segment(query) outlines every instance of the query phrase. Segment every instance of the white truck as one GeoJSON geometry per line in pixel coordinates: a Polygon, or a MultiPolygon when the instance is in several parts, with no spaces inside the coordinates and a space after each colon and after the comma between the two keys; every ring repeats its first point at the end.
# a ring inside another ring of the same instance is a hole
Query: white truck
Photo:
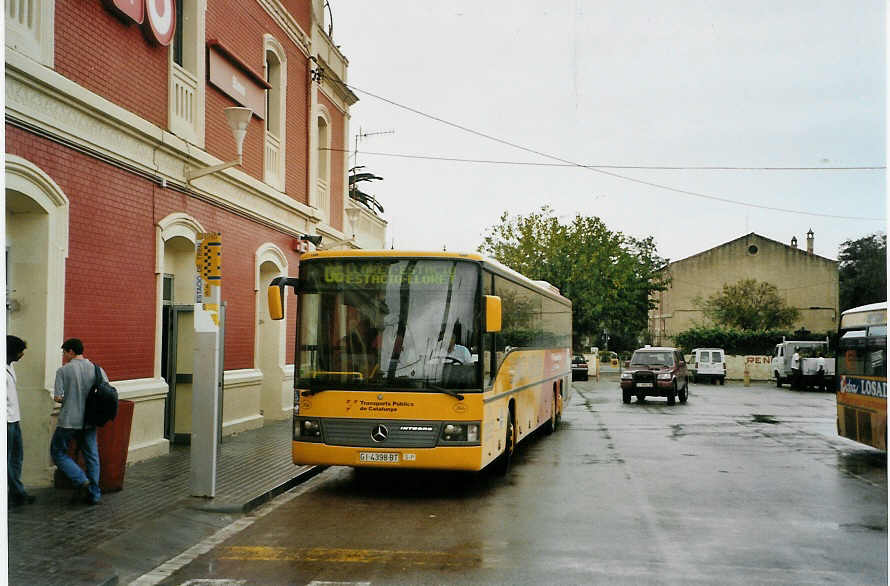
{"type": "Polygon", "coordinates": [[[693,363],[692,374],[693,382],[706,381],[713,383],[717,382],[721,385],[725,384],[726,371],[725,351],[721,348],[696,348],[692,350],[693,358],[693,363]]]}
{"type": "Polygon", "coordinates": [[[783,338],[782,343],[776,345],[774,355],[771,361],[771,369],[775,378],[777,387],[781,387],[783,383],[793,384],[792,373],[792,359],[795,351],[799,351],[801,362],[801,384],[802,388],[816,387],[824,389],[832,388],[832,383],[835,372],[835,358],[826,356],[829,349],[827,337],[824,341],[788,341],[783,338]]]}

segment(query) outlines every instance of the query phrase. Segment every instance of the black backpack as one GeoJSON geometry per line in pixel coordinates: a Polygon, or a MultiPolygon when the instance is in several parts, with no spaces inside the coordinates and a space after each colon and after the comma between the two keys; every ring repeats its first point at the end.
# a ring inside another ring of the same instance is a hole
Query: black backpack
{"type": "Polygon", "coordinates": [[[118,392],[110,383],[104,380],[99,366],[94,364],[96,381],[89,391],[86,400],[84,414],[84,427],[89,426],[101,427],[115,418],[118,408],[118,392]]]}

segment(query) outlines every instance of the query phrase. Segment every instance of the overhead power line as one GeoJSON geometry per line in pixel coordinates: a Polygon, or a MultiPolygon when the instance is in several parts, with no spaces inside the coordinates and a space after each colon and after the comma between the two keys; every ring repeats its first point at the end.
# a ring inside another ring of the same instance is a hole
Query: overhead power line
{"type": "MultiPolygon", "coordinates": [[[[361,151],[366,155],[419,160],[514,166],[563,167],[579,167],[591,169],[624,169],[647,170],[738,171],[846,171],[885,170],[887,166],[845,166],[823,167],[789,167],[767,166],[754,167],[732,166],[700,166],[628,165],[596,164],[554,163],[485,159],[476,159],[435,155],[427,155],[385,152],[361,151]]],[[[326,147],[321,150],[327,150],[335,152],[352,152],[347,149],[326,147]]]]}
{"type": "Polygon", "coordinates": [[[581,168],[618,179],[689,196],[741,206],[793,214],[838,219],[874,221],[884,221],[884,218],[861,216],[848,216],[777,207],[738,201],[726,198],[674,187],[649,181],[638,179],[610,171],[600,167],[586,165],[503,139],[444,119],[344,82],[331,78],[327,78],[332,82],[342,85],[349,89],[369,96],[393,106],[473,135],[526,152],[562,163],[568,166],[581,168]]]}

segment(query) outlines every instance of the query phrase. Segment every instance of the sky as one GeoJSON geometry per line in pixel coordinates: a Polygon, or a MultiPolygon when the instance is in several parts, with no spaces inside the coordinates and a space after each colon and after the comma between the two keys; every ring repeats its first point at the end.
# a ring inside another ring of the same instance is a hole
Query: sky
{"type": "Polygon", "coordinates": [[[631,0],[474,1],[330,0],[334,41],[349,61],[347,82],[360,100],[351,109],[350,161],[384,178],[362,186],[382,203],[388,226],[385,246],[413,250],[475,251],[504,212],[526,216],[547,203],[565,224],[578,214],[600,217],[610,229],[638,238],[654,236],[659,255],[677,261],[752,232],[787,244],[795,235],[803,248],[810,228],[815,234],[815,254],[836,259],[841,242],[886,230],[886,90],[886,3],[882,0],[831,1],[631,0]],[[833,170],[828,167],[882,167],[833,170]],[[736,167],[729,171],[700,167],[736,167]]]}

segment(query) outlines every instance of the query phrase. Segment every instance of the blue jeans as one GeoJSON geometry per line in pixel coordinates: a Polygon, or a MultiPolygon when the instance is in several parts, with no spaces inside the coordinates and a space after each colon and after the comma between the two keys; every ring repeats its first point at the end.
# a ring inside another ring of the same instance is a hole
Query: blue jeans
{"type": "Polygon", "coordinates": [[[19,422],[8,422],[7,427],[7,463],[8,497],[11,500],[20,499],[27,496],[25,488],[21,481],[21,476],[23,460],[23,443],[21,430],[19,422]]]}
{"type": "Polygon", "coordinates": [[[72,482],[76,486],[81,486],[88,482],[89,486],[90,499],[94,502],[98,502],[102,496],[99,488],[100,468],[96,429],[94,428],[83,430],[57,427],[51,440],[50,453],[53,461],[57,466],[72,482]],[[86,465],[86,474],[68,454],[68,448],[71,440],[77,440],[79,450],[82,454],[86,465]]]}

